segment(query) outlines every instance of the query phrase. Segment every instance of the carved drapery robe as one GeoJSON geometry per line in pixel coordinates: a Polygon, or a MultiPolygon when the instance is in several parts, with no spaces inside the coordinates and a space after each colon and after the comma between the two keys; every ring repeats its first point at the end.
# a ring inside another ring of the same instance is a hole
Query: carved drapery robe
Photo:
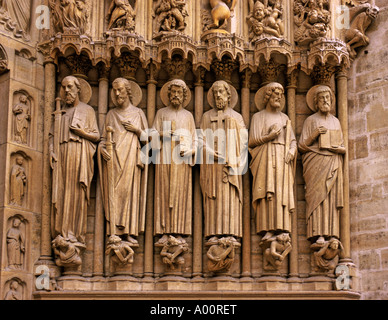
{"type": "Polygon", "coordinates": [[[249,139],[250,146],[253,143],[258,145],[250,150],[252,160],[250,164],[250,168],[253,176],[252,189],[252,203],[256,216],[256,232],[259,234],[269,231],[291,231],[291,213],[295,208],[294,189],[294,168],[295,164],[292,160],[287,164],[285,163],[286,149],[286,140],[290,142],[288,148],[290,152],[296,155],[297,146],[295,137],[291,127],[289,130],[289,137],[286,139],[286,127],[289,120],[288,116],[280,112],[274,117],[269,116],[269,112],[265,109],[255,114],[252,118],[249,139]],[[279,136],[270,142],[263,141],[263,137],[268,134],[271,126],[276,123],[283,128],[279,136]],[[269,194],[272,196],[272,200],[267,199],[269,194]]]}
{"type": "Polygon", "coordinates": [[[192,157],[184,158],[179,155],[180,148],[191,149],[196,149],[197,141],[196,129],[194,119],[191,113],[184,109],[177,110],[171,106],[169,106],[159,110],[156,115],[152,129],[162,133],[166,126],[175,129],[176,135],[172,140],[161,138],[161,143],[158,158],[159,163],[155,167],[154,224],[154,231],[155,235],[170,234],[191,235],[192,231],[192,167],[195,163],[196,152],[192,157]]]}
{"type": "Polygon", "coordinates": [[[242,152],[244,144],[248,138],[248,134],[242,116],[229,107],[224,110],[223,115],[224,119],[221,125],[214,119],[220,116],[215,109],[210,110],[203,115],[201,126],[202,133],[200,140],[203,156],[200,173],[200,182],[203,195],[204,215],[204,223],[205,227],[204,232],[204,237],[228,235],[242,238],[242,174],[239,172],[246,162],[246,153],[242,152]],[[216,145],[211,146],[209,133],[214,136],[219,128],[226,133],[225,150],[225,155],[227,155],[226,163],[219,162],[213,158],[211,152],[207,152],[206,148],[215,149],[223,149],[223,147],[218,148],[218,144],[223,142],[219,139],[216,145]],[[211,164],[209,158],[214,159],[211,164]]]}
{"type": "Polygon", "coordinates": [[[9,14],[12,20],[12,21],[16,22],[21,30],[26,33],[30,30],[31,12],[31,7],[32,1],[28,0],[3,0],[2,5],[9,14]]]}
{"type": "Polygon", "coordinates": [[[77,127],[78,125],[87,132],[96,136],[100,136],[94,109],[85,103],[80,102],[77,106],[68,108],[64,110],[65,112],[62,116],[59,135],[60,154],[56,155],[60,160],[58,184],[54,184],[52,188],[58,188],[58,197],[56,203],[54,203],[54,215],[53,236],[61,235],[66,239],[72,239],[76,238],[80,243],[85,243],[87,213],[87,209],[90,198],[90,191],[91,183],[94,172],[94,156],[96,149],[96,145],[92,142],[75,134],[70,130],[69,126],[77,127]]]}
{"type": "Polygon", "coordinates": [[[299,149],[302,154],[303,171],[303,175],[306,185],[306,190],[305,194],[306,202],[307,236],[309,238],[316,236],[334,236],[339,237],[339,227],[340,211],[343,206],[343,156],[325,149],[320,149],[318,140],[314,141],[313,145],[307,146],[305,141],[310,138],[314,130],[320,126],[324,126],[330,131],[339,131],[342,141],[341,145],[343,145],[342,130],[338,119],[330,114],[326,117],[316,113],[305,120],[301,136],[299,142],[299,149]]]}
{"type": "Polygon", "coordinates": [[[147,120],[144,113],[140,108],[131,105],[123,110],[117,107],[108,112],[105,123],[99,148],[98,157],[105,214],[107,223],[107,234],[138,236],[145,229],[145,206],[147,175],[147,165],[141,155],[142,144],[136,134],[125,129],[122,122],[129,120],[132,124],[144,131],[148,128],[147,120]],[[101,147],[106,147],[107,141],[107,134],[106,129],[109,125],[114,131],[112,135],[114,144],[113,152],[114,154],[110,161],[113,161],[113,181],[108,181],[108,173],[107,162],[102,157],[100,153],[101,147]],[[113,187],[114,199],[109,199],[109,195],[108,188],[113,187]],[[108,201],[113,201],[114,212],[112,212],[108,201]]]}

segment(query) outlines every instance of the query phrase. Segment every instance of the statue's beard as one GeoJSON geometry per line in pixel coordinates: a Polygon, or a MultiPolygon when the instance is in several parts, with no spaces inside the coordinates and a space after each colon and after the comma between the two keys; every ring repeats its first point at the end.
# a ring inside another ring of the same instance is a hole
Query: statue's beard
{"type": "Polygon", "coordinates": [[[182,104],[182,100],[180,99],[181,98],[175,97],[171,99],[171,105],[176,108],[180,106],[182,104]]]}
{"type": "Polygon", "coordinates": [[[221,99],[216,99],[215,102],[217,109],[222,110],[223,110],[227,107],[228,103],[228,100],[226,100],[219,98],[221,99]]]}
{"type": "Polygon", "coordinates": [[[65,98],[66,104],[71,105],[73,105],[76,100],[77,95],[69,92],[68,94],[67,92],[65,98]]]}
{"type": "Polygon", "coordinates": [[[320,110],[323,112],[329,112],[331,108],[330,104],[326,103],[325,103],[321,106],[320,110]]]}

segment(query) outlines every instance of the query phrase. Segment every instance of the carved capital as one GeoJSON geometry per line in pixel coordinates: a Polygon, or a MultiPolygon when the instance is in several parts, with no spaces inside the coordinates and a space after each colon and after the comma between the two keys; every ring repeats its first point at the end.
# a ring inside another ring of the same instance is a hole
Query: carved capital
{"type": "Polygon", "coordinates": [[[282,69],[282,65],[281,64],[276,62],[271,58],[268,62],[261,63],[258,69],[259,72],[263,80],[263,84],[266,84],[272,82],[276,82],[279,75],[282,69]]]}
{"type": "Polygon", "coordinates": [[[333,76],[337,69],[337,67],[331,65],[325,64],[326,65],[319,64],[314,66],[312,71],[310,75],[313,81],[314,85],[321,84],[326,85],[330,85],[331,80],[333,76]]]}
{"type": "Polygon", "coordinates": [[[121,76],[129,80],[135,80],[136,78],[136,72],[139,66],[140,66],[140,62],[138,57],[130,53],[126,52],[124,52],[120,57],[115,59],[114,62],[119,68],[121,72],[121,76]]]}
{"type": "Polygon", "coordinates": [[[90,59],[87,56],[83,55],[77,55],[75,54],[70,56],[66,57],[64,61],[65,63],[71,71],[71,74],[74,75],[87,79],[88,73],[91,70],[92,66],[90,59]]]}
{"type": "Polygon", "coordinates": [[[237,69],[239,65],[238,62],[237,62],[233,60],[228,57],[224,56],[221,60],[217,59],[213,60],[211,67],[215,73],[216,75],[217,80],[224,80],[228,82],[231,82],[231,78],[233,71],[237,69]]]}
{"type": "Polygon", "coordinates": [[[187,71],[191,69],[192,63],[178,55],[174,55],[171,59],[169,58],[165,60],[164,61],[166,69],[169,75],[170,79],[179,79],[183,80],[187,71]]]}

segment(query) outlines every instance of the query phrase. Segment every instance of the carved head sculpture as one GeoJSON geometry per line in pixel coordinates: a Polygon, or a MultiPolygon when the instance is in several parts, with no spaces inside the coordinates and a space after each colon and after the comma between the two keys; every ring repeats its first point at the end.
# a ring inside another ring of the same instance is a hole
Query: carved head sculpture
{"type": "Polygon", "coordinates": [[[171,106],[177,109],[178,108],[183,105],[184,101],[186,101],[188,95],[187,91],[188,91],[186,84],[182,80],[176,79],[177,80],[172,80],[168,85],[167,89],[169,101],[171,106]]]}
{"type": "Polygon", "coordinates": [[[22,166],[24,161],[24,157],[20,155],[19,154],[16,158],[16,164],[19,164],[17,165],[22,166]]]}
{"type": "Polygon", "coordinates": [[[316,85],[309,90],[306,96],[307,105],[314,113],[319,111],[325,113],[329,112],[335,105],[335,97],[330,87],[323,85],[316,85]]]}
{"type": "Polygon", "coordinates": [[[81,86],[79,81],[76,77],[72,76],[67,76],[69,77],[65,77],[62,81],[62,88],[64,92],[64,100],[67,105],[75,105],[77,101],[78,99],[79,101],[79,94],[81,90],[81,86]]]}
{"type": "Polygon", "coordinates": [[[291,239],[289,233],[282,233],[276,236],[276,240],[280,243],[286,243],[291,241],[291,239]]]}
{"type": "Polygon", "coordinates": [[[265,8],[263,3],[259,1],[256,1],[254,5],[253,14],[254,18],[255,18],[260,21],[264,19],[265,17],[265,8]]]}
{"type": "Polygon", "coordinates": [[[112,93],[115,97],[116,105],[119,107],[123,107],[127,106],[130,101],[132,104],[132,94],[131,85],[129,81],[127,79],[123,78],[118,78],[113,81],[112,88],[113,86],[112,93]]]}
{"type": "Polygon", "coordinates": [[[21,221],[22,222],[20,218],[16,217],[16,219],[15,217],[12,223],[13,227],[17,228],[21,225],[21,221]]]}
{"type": "Polygon", "coordinates": [[[368,8],[367,7],[366,12],[367,16],[371,18],[373,20],[375,20],[376,19],[378,15],[380,10],[379,7],[375,6],[372,6],[368,8]]]}
{"type": "Polygon", "coordinates": [[[28,97],[26,95],[22,94],[19,98],[20,103],[25,104],[27,104],[28,100],[28,97]]]}
{"type": "Polygon", "coordinates": [[[327,86],[320,86],[316,88],[316,89],[314,97],[314,103],[313,101],[316,110],[326,114],[331,111],[332,101],[332,94],[333,96],[331,89],[327,86]]]}
{"type": "Polygon", "coordinates": [[[282,100],[284,97],[284,90],[281,84],[277,83],[271,83],[266,86],[266,90],[263,102],[266,107],[274,108],[277,110],[281,110],[282,108],[282,100]]]}
{"type": "Polygon", "coordinates": [[[218,110],[224,110],[228,107],[230,106],[231,96],[231,91],[229,85],[224,81],[217,81],[213,84],[212,89],[214,98],[215,106],[218,110]]]}

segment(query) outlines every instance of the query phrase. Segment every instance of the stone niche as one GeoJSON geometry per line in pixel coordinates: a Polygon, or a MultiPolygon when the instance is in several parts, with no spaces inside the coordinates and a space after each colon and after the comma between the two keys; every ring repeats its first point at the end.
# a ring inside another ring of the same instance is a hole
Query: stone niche
{"type": "Polygon", "coordinates": [[[124,1],[121,7],[112,0],[106,0],[93,6],[91,1],[77,1],[65,7],[59,0],[50,8],[51,28],[43,32],[37,44],[38,50],[28,50],[9,40],[14,59],[0,77],[0,90],[9,100],[0,102],[3,110],[7,109],[7,120],[3,119],[8,135],[0,131],[1,166],[8,175],[0,174],[0,190],[4,190],[2,217],[2,246],[1,295],[7,299],[153,298],[157,299],[188,298],[228,298],[235,299],[292,298],[359,299],[357,269],[351,258],[350,234],[347,75],[360,47],[367,45],[366,31],[379,12],[372,1],[285,0],[219,1],[124,1]],[[322,221],[318,221],[320,212],[306,213],[309,207],[308,180],[303,174],[306,150],[325,132],[319,132],[303,149],[301,141],[310,117],[319,113],[319,100],[331,99],[330,110],[323,113],[337,125],[328,131],[342,131],[342,137],[329,133],[328,147],[319,139],[323,154],[339,154],[335,177],[338,203],[335,221],[330,220],[332,198],[322,201],[322,221]],[[197,147],[204,138],[194,135],[195,130],[207,127],[212,129],[233,128],[241,136],[256,140],[246,158],[247,165],[258,159],[253,149],[268,144],[268,163],[282,161],[281,167],[261,164],[234,176],[229,175],[235,164],[221,167],[200,164],[198,159],[210,151],[197,147]],[[157,133],[170,134],[169,139],[151,139],[149,154],[156,157],[157,151],[179,146],[180,154],[197,160],[189,165],[141,163],[141,152],[149,140],[140,141],[150,127],[157,133]],[[9,271],[6,256],[6,234],[16,219],[13,234],[24,234],[24,248],[22,269],[9,271]],[[362,31],[355,22],[346,35],[336,24],[339,5],[345,5],[364,27],[362,31]],[[277,171],[273,190],[258,198],[261,176],[277,171]],[[262,134],[258,128],[267,124],[262,109],[272,108],[277,120],[262,134]],[[279,109],[272,106],[272,94],[279,94],[279,109]],[[189,129],[190,134],[175,134],[182,128],[189,129]],[[278,208],[273,204],[278,196],[283,198],[278,208]],[[35,81],[43,74],[44,87],[35,81]],[[315,220],[313,225],[308,221],[311,213],[315,220]]]}

